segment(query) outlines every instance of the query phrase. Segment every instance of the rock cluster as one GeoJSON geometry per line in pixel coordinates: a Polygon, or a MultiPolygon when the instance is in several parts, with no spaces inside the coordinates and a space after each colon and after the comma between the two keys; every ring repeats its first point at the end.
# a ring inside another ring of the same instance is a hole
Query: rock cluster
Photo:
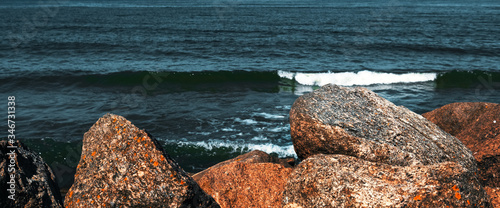
{"type": "MultiPolygon", "coordinates": [[[[291,134],[295,150],[302,162],[296,166],[294,160],[279,159],[261,151],[254,151],[217,164],[190,177],[162,148],[160,144],[147,132],[138,128],[121,116],[108,114],[99,119],[84,136],[81,158],[76,171],[74,183],[66,195],[64,205],[68,207],[276,207],[294,208],[325,207],[485,207],[500,206],[500,135],[500,105],[491,103],[467,103],[451,104],[423,115],[429,120],[401,106],[397,106],[364,88],[349,88],[327,85],[315,91],[297,98],[290,112],[291,134]]],[[[16,157],[12,160],[16,170],[16,201],[7,200],[10,157],[7,141],[0,143],[0,195],[5,198],[0,201],[0,207],[62,207],[62,201],[53,173],[38,155],[29,151],[23,144],[17,142],[16,157]]]]}
{"type": "Polygon", "coordinates": [[[97,121],[84,136],[81,159],[77,167],[74,183],[67,193],[65,200],[65,206],[72,207],[94,207],[98,206],[109,207],[219,207],[212,197],[206,194],[193,179],[184,172],[176,162],[172,160],[168,154],[164,152],[160,144],[146,132],[137,128],[123,117],[111,114],[107,114],[97,121]]]}
{"type": "Polygon", "coordinates": [[[439,108],[427,113],[423,114],[424,117],[436,124],[442,129],[461,140],[473,153],[478,162],[478,176],[492,200],[492,202],[496,207],[500,207],[500,115],[500,104],[476,102],[477,103],[452,103],[439,108]]]}
{"type": "Polygon", "coordinates": [[[236,158],[222,162],[206,170],[196,174],[193,177],[207,193],[211,195],[219,203],[221,207],[281,207],[282,195],[286,181],[292,169],[290,165],[285,161],[271,156],[261,151],[256,150],[240,156],[236,158]]]}
{"type": "Polygon", "coordinates": [[[295,168],[288,180],[284,194],[283,205],[287,207],[358,207],[371,206],[408,207],[433,206],[469,207],[480,206],[488,207],[492,205],[476,176],[476,161],[469,149],[458,140],[421,116],[401,106],[397,106],[365,88],[347,88],[331,85],[326,85],[321,88],[297,99],[290,112],[291,134],[296,154],[305,160],[295,168]]]}
{"type": "Polygon", "coordinates": [[[451,134],[459,139],[472,151],[474,156],[477,160],[480,171],[484,174],[483,179],[485,185],[496,187],[500,187],[500,104],[477,102],[479,103],[452,103],[422,115],[445,131],[451,134]],[[492,176],[496,173],[496,177],[492,176]]]}
{"type": "Polygon", "coordinates": [[[50,168],[38,154],[33,152],[22,143],[18,141],[11,144],[6,141],[0,141],[0,207],[22,207],[26,208],[45,207],[53,207],[55,208],[62,207],[62,200],[55,176],[50,168]],[[16,148],[9,148],[11,147],[18,147],[16,148]]]}

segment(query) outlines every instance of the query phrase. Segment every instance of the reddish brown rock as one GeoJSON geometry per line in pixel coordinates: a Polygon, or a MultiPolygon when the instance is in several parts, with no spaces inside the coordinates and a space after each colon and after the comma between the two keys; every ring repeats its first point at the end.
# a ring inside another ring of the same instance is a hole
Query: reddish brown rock
{"type": "Polygon", "coordinates": [[[397,106],[373,92],[361,87],[349,88],[332,85],[326,85],[321,88],[298,98],[293,105],[290,112],[291,134],[295,151],[300,158],[306,158],[315,154],[341,154],[353,156],[364,160],[402,166],[413,165],[429,165],[449,161],[457,162],[475,172],[476,163],[469,149],[462,144],[459,140],[444,131],[423,117],[401,106],[397,106]]]}
{"type": "Polygon", "coordinates": [[[422,115],[436,124],[442,129],[460,139],[473,153],[478,162],[478,168],[480,169],[481,177],[485,185],[496,187],[500,187],[500,104],[476,102],[478,103],[452,103],[422,115]]]}
{"type": "Polygon", "coordinates": [[[283,196],[283,206],[288,207],[370,207],[492,207],[485,192],[472,172],[456,162],[446,162],[429,165],[399,166],[373,162],[345,155],[327,155],[319,154],[309,157],[297,166],[289,177],[283,196]]]}
{"type": "Polygon", "coordinates": [[[277,158],[275,158],[261,151],[253,151],[230,160],[222,162],[204,171],[193,176],[203,189],[208,193],[223,207],[281,207],[282,193],[288,176],[292,169],[277,158]]]}
{"type": "Polygon", "coordinates": [[[159,143],[146,132],[137,128],[123,117],[111,114],[107,114],[97,121],[84,136],[81,159],[78,165],[74,183],[68,192],[65,199],[65,205],[71,207],[94,207],[98,206],[109,207],[219,207],[212,197],[206,194],[192,178],[188,176],[168,154],[164,152],[159,143]]]}
{"type": "Polygon", "coordinates": [[[218,168],[225,165],[236,162],[249,163],[273,163],[280,164],[287,168],[288,168],[292,167],[290,163],[294,163],[295,161],[294,160],[286,159],[282,159],[275,157],[272,156],[262,151],[258,150],[254,150],[252,151],[247,153],[239,156],[235,158],[221,162],[217,164],[195,174],[191,177],[197,181],[202,178],[202,176],[212,169],[218,168]]]}
{"type": "Polygon", "coordinates": [[[500,208],[500,189],[499,187],[493,188],[489,187],[485,187],[485,189],[488,195],[490,196],[493,207],[498,208],[500,208]]]}
{"type": "Polygon", "coordinates": [[[21,207],[26,208],[53,207],[55,208],[62,207],[62,200],[55,176],[50,168],[38,154],[33,152],[23,144],[18,141],[11,144],[6,141],[0,141],[0,207],[21,207]],[[11,181],[11,175],[14,176],[11,181]]]}

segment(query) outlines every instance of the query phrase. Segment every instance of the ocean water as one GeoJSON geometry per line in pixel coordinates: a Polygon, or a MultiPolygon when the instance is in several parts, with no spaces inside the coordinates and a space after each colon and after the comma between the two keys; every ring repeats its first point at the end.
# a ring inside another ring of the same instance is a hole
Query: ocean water
{"type": "Polygon", "coordinates": [[[80,152],[83,135],[99,117],[109,112],[123,116],[161,141],[167,151],[189,172],[197,172],[216,163],[255,149],[285,157],[295,157],[290,135],[289,111],[296,97],[329,83],[347,86],[364,86],[398,105],[402,105],[418,113],[423,113],[453,102],[500,102],[500,1],[411,1],[407,0],[339,1],[278,1],[136,1],[55,1],[1,1],[0,7],[0,96],[7,104],[7,96],[16,96],[16,137],[38,151],[53,168],[63,187],[70,185],[80,152]]]}

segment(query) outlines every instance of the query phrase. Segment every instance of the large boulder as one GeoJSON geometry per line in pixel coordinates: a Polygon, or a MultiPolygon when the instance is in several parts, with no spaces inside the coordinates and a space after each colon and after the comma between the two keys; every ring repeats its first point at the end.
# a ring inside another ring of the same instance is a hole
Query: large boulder
{"type": "Polygon", "coordinates": [[[462,144],[458,139],[443,131],[437,126],[426,119],[402,106],[397,106],[373,92],[362,87],[349,88],[332,85],[326,85],[321,88],[298,98],[294,103],[290,112],[291,134],[294,148],[299,158],[305,158],[319,153],[328,154],[344,154],[370,161],[402,166],[413,165],[426,165],[449,161],[457,162],[469,169],[476,169],[476,162],[469,149],[462,144]]]}
{"type": "Polygon", "coordinates": [[[470,207],[490,206],[487,196],[474,174],[456,162],[446,162],[430,165],[401,166],[372,162],[345,155],[327,155],[319,154],[310,157],[297,166],[291,174],[286,186],[283,198],[283,206],[289,206],[294,205],[298,207],[389,207],[470,207]]]}
{"type": "Polygon", "coordinates": [[[33,152],[22,143],[18,141],[11,143],[7,141],[0,141],[0,207],[21,207],[25,208],[46,207],[62,207],[62,200],[59,188],[56,182],[56,178],[51,169],[37,153],[33,152]]]}
{"type": "Polygon", "coordinates": [[[188,176],[184,170],[164,151],[159,143],[146,132],[137,128],[123,117],[111,114],[107,114],[97,121],[84,136],[81,159],[77,167],[74,183],[66,195],[65,205],[71,207],[94,207],[98,206],[123,207],[219,207],[212,197],[206,194],[192,178],[188,176]]]}
{"type": "Polygon", "coordinates": [[[476,103],[453,103],[423,114],[424,117],[436,124],[442,129],[461,140],[473,153],[474,157],[477,159],[480,176],[485,185],[496,187],[500,187],[500,104],[478,102],[476,103]]]}
{"type": "Polygon", "coordinates": [[[295,168],[288,180],[285,190],[283,201],[284,207],[438,207],[454,207],[477,206],[492,207],[490,202],[476,175],[476,161],[469,149],[457,139],[423,117],[401,106],[397,106],[365,88],[348,88],[331,85],[327,85],[315,91],[300,97],[294,103],[290,112],[291,132],[292,138],[297,155],[305,160],[295,168]]]}
{"type": "Polygon", "coordinates": [[[222,162],[207,169],[193,176],[194,179],[199,183],[203,190],[210,194],[223,207],[280,207],[282,202],[282,193],[288,176],[292,170],[289,164],[282,160],[271,156],[261,151],[256,150],[240,156],[236,158],[222,162]]]}

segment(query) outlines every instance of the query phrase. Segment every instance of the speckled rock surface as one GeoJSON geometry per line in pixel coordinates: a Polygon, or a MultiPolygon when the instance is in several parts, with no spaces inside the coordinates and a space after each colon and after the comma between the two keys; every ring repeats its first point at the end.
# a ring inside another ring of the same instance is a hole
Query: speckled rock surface
{"type": "Polygon", "coordinates": [[[97,121],[84,136],[81,158],[76,171],[74,183],[68,192],[65,199],[65,206],[74,207],[94,207],[98,206],[109,207],[220,207],[213,198],[206,194],[192,178],[188,176],[168,154],[164,152],[159,143],[143,130],[140,130],[123,117],[111,114],[107,114],[97,121]]]}
{"type": "Polygon", "coordinates": [[[284,193],[283,206],[290,207],[447,207],[491,207],[491,203],[476,175],[476,161],[469,149],[460,141],[420,115],[414,113],[402,106],[397,106],[365,88],[349,88],[330,85],[326,85],[319,89],[300,97],[296,100],[290,112],[291,134],[296,153],[301,158],[308,158],[295,168],[288,180],[284,193]]]}
{"type": "Polygon", "coordinates": [[[310,157],[297,166],[289,177],[283,197],[283,206],[290,207],[392,207],[491,207],[489,200],[474,174],[456,162],[444,162],[431,165],[398,166],[372,162],[345,155],[327,155],[319,154],[310,157]]]}
{"type": "Polygon", "coordinates": [[[490,197],[492,203],[494,208],[500,208],[500,188],[498,187],[493,188],[491,187],[485,187],[485,189],[487,193],[490,197]]]}
{"type": "Polygon", "coordinates": [[[289,165],[285,164],[280,160],[260,151],[253,151],[230,160],[222,162],[209,168],[201,174],[193,176],[203,189],[208,193],[223,207],[281,207],[282,193],[288,176],[292,170],[289,165]]]}
{"type": "Polygon", "coordinates": [[[452,103],[439,108],[427,113],[423,114],[424,117],[436,124],[442,129],[460,139],[473,153],[478,162],[478,177],[487,190],[495,207],[500,207],[500,200],[498,195],[499,191],[491,191],[500,189],[500,104],[479,102],[473,103],[452,103]]]}
{"type": "Polygon", "coordinates": [[[423,117],[403,107],[395,105],[373,92],[361,87],[351,88],[330,85],[326,85],[321,88],[298,98],[293,105],[290,112],[291,134],[295,150],[299,158],[306,158],[315,154],[341,154],[353,156],[364,160],[402,166],[413,165],[426,165],[449,161],[454,161],[471,170],[476,168],[475,160],[469,149],[462,144],[459,140],[444,131],[423,117]]]}
{"type": "Polygon", "coordinates": [[[479,171],[484,184],[495,187],[500,187],[500,104],[476,102],[477,103],[452,103],[422,115],[436,124],[442,129],[460,139],[473,153],[478,162],[479,171]],[[492,176],[496,173],[496,177],[492,176]]]}
{"type": "Polygon", "coordinates": [[[280,164],[287,168],[291,168],[293,164],[288,163],[291,162],[295,162],[288,159],[282,159],[275,157],[272,156],[262,151],[258,150],[254,150],[252,151],[247,153],[239,156],[235,158],[224,161],[217,164],[208,168],[208,169],[201,171],[193,175],[192,178],[196,180],[197,181],[210,170],[216,168],[235,162],[250,163],[271,163],[280,164]]]}
{"type": "Polygon", "coordinates": [[[50,168],[38,154],[31,151],[23,144],[17,141],[11,145],[6,141],[0,141],[0,207],[23,207],[27,208],[50,207],[62,207],[62,200],[59,189],[57,185],[55,176],[50,168]],[[12,193],[7,189],[10,189],[10,182],[11,173],[14,173],[15,178],[13,180],[15,185],[14,200],[9,199],[8,196],[12,193]],[[17,146],[17,149],[8,148],[8,146],[17,146]],[[9,172],[9,168],[13,168],[14,172],[9,172]],[[10,151],[14,149],[14,153],[10,151]],[[11,159],[13,159],[13,163],[11,163],[11,159]],[[8,167],[12,164],[16,165],[8,167]]]}

